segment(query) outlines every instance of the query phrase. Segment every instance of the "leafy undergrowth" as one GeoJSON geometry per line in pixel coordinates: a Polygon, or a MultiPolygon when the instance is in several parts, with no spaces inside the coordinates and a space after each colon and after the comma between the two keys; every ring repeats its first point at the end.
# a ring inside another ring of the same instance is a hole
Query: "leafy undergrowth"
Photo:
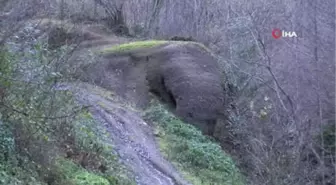
{"type": "Polygon", "coordinates": [[[61,158],[57,160],[56,165],[55,171],[57,170],[59,176],[63,176],[59,180],[58,184],[65,184],[84,185],[110,185],[109,181],[103,177],[88,171],[84,169],[80,166],[70,160],[67,160],[61,158]]]}
{"type": "MultiPolygon", "coordinates": [[[[115,154],[113,150],[113,146],[108,142],[109,138],[109,133],[93,119],[90,112],[83,112],[78,119],[76,125],[76,137],[77,139],[73,147],[69,147],[73,149],[67,152],[67,158],[77,165],[77,167],[79,163],[83,170],[78,169],[79,173],[72,173],[78,175],[77,178],[85,178],[81,176],[91,176],[94,178],[92,179],[101,180],[106,183],[100,185],[131,185],[135,184],[131,177],[130,177],[126,168],[118,162],[117,156],[115,154]],[[84,169],[85,167],[86,171],[84,169]]],[[[91,184],[95,185],[93,181],[86,184],[91,184]]],[[[75,176],[73,175],[69,177],[72,179],[75,176]]],[[[76,183],[79,184],[84,184],[82,183],[76,183]]]]}
{"type": "Polygon", "coordinates": [[[0,185],[43,185],[47,184],[56,185],[133,185],[134,181],[127,175],[127,169],[118,162],[116,157],[113,153],[112,147],[104,141],[108,136],[107,132],[104,132],[103,128],[98,128],[96,123],[88,112],[83,112],[78,117],[73,130],[66,134],[70,134],[70,138],[74,137],[74,141],[60,143],[49,141],[52,139],[43,139],[41,146],[56,145],[51,149],[56,152],[53,155],[40,153],[37,151],[31,155],[37,155],[50,161],[46,162],[41,159],[30,160],[30,156],[25,156],[18,154],[15,147],[14,138],[8,128],[4,128],[5,124],[1,125],[0,135],[1,149],[6,152],[0,155],[0,185]],[[66,146],[60,147],[61,144],[66,146]]]}
{"type": "Polygon", "coordinates": [[[212,141],[193,126],[182,122],[181,120],[177,118],[163,106],[157,103],[154,105],[145,112],[145,119],[154,123],[156,127],[156,134],[158,137],[160,148],[167,158],[179,169],[186,179],[193,183],[195,185],[240,185],[244,184],[243,178],[239,171],[230,157],[221,150],[220,146],[212,141]]]}
{"type": "Polygon", "coordinates": [[[111,145],[107,141],[107,132],[97,124],[85,107],[77,103],[71,91],[57,89],[57,83],[69,80],[61,74],[64,56],[68,56],[68,48],[52,51],[43,43],[30,44],[26,46],[21,43],[8,46],[9,49],[0,47],[0,185],[128,185],[135,184],[128,176],[127,170],[119,163],[111,145]],[[15,49],[23,47],[27,50],[21,51],[15,49]]]}

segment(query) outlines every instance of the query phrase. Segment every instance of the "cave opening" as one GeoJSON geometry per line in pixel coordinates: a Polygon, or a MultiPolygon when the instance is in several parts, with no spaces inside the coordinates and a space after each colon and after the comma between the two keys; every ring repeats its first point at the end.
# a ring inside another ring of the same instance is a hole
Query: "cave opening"
{"type": "Polygon", "coordinates": [[[166,88],[165,82],[163,77],[161,77],[159,81],[159,86],[153,87],[150,88],[150,92],[154,94],[158,99],[169,106],[170,108],[175,109],[176,109],[177,103],[175,98],[173,94],[170,90],[166,88]]]}

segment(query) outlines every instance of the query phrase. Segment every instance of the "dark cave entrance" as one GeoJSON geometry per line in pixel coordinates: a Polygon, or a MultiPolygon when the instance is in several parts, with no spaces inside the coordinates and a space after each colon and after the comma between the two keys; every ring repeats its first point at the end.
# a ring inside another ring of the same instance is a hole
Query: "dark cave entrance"
{"type": "Polygon", "coordinates": [[[170,91],[167,91],[167,93],[169,101],[167,103],[175,109],[177,105],[176,101],[173,95],[170,91]]]}
{"type": "Polygon", "coordinates": [[[169,107],[173,109],[175,109],[177,105],[176,99],[175,98],[171,91],[166,88],[165,82],[163,77],[161,77],[159,81],[159,83],[157,87],[151,87],[150,92],[154,94],[154,95],[158,97],[158,99],[164,103],[168,104],[169,107]]]}
{"type": "Polygon", "coordinates": [[[176,105],[176,100],[171,91],[167,89],[164,78],[162,76],[160,80],[160,85],[162,88],[162,93],[163,91],[162,97],[165,102],[174,109],[175,109],[177,104],[176,105]]]}

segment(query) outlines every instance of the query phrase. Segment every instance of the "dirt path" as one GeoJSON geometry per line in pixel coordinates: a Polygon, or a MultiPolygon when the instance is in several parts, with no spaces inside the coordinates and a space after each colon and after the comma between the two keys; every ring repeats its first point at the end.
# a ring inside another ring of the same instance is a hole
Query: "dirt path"
{"type": "Polygon", "coordinates": [[[108,96],[109,92],[100,89],[91,85],[85,84],[76,85],[72,84],[70,87],[74,90],[80,102],[87,105],[92,105],[91,112],[95,119],[96,119],[110,132],[110,140],[119,156],[121,162],[128,166],[130,170],[134,175],[138,185],[191,185],[184,180],[169,162],[163,158],[155,141],[155,137],[153,136],[151,127],[141,119],[140,112],[120,104],[125,103],[112,98],[108,96]]]}

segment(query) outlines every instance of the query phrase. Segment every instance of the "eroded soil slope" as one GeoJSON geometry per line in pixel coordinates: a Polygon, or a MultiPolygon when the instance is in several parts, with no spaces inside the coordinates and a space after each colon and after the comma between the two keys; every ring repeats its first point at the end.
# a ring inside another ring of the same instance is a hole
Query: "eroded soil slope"
{"type": "Polygon", "coordinates": [[[159,150],[152,132],[151,126],[142,120],[140,112],[128,105],[126,105],[124,100],[114,97],[111,92],[98,87],[82,83],[80,84],[71,84],[63,85],[63,88],[71,89],[73,91],[80,102],[86,105],[91,105],[90,111],[95,119],[105,127],[109,133],[109,142],[111,142],[115,150],[119,156],[122,163],[129,167],[130,171],[134,174],[137,184],[142,185],[191,185],[185,181],[168,161],[164,159],[159,150]]]}

